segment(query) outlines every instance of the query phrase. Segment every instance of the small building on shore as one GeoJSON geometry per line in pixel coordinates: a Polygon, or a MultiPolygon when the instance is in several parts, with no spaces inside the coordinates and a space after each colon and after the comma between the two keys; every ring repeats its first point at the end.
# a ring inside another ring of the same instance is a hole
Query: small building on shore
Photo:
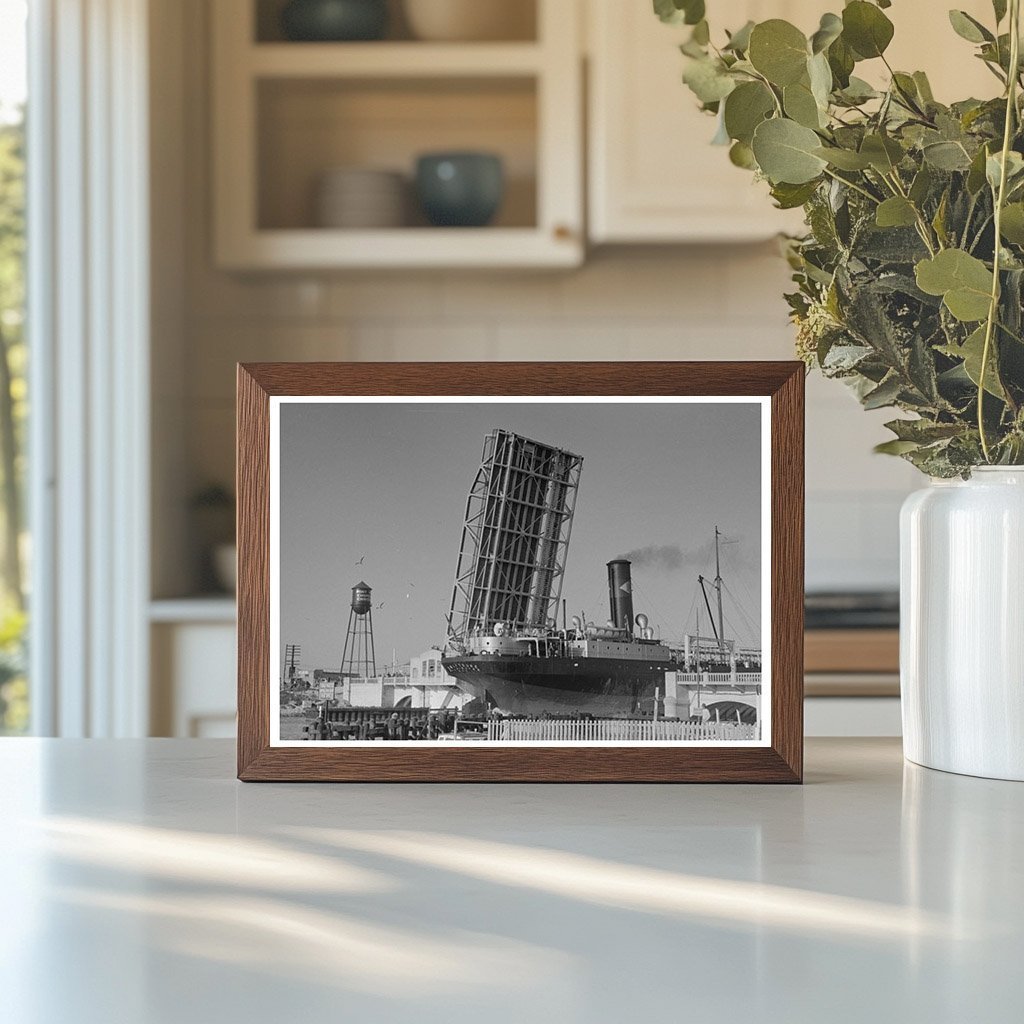
{"type": "Polygon", "coordinates": [[[408,664],[396,668],[389,668],[373,677],[356,677],[345,673],[316,670],[314,674],[314,686],[320,700],[336,700],[353,707],[409,707],[427,710],[459,710],[472,699],[443,668],[440,651],[430,649],[411,659],[408,664]]]}

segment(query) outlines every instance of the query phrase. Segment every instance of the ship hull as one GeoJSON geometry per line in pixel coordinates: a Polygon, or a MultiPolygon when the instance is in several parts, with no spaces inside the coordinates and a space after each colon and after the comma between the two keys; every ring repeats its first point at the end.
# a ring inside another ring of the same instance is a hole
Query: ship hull
{"type": "Polygon", "coordinates": [[[677,667],[669,661],[650,662],[608,658],[560,658],[455,656],[442,659],[443,668],[459,681],[460,686],[472,695],[509,714],[522,715],[587,713],[599,717],[617,717],[652,713],[657,693],[664,695],[665,673],[677,667]]]}

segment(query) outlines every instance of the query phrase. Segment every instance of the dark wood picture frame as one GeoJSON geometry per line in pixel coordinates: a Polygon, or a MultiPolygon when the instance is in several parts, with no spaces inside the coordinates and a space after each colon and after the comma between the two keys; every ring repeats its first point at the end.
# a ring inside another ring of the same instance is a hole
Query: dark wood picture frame
{"type": "Polygon", "coordinates": [[[803,778],[804,365],[794,362],[496,363],[298,363],[240,364],[237,371],[238,459],[238,778],[244,781],[624,782],[797,783],[803,778]],[[769,396],[771,412],[771,746],[478,747],[467,745],[412,747],[405,745],[277,747],[270,746],[270,397],[342,395],[555,396],[769,396]]]}

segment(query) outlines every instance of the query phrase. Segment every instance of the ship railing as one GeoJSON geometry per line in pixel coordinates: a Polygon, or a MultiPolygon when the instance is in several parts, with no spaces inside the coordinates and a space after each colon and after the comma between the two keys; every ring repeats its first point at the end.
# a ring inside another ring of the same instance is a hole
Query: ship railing
{"type": "Polygon", "coordinates": [[[653,720],[612,719],[574,720],[540,719],[516,719],[490,720],[487,725],[487,740],[507,742],[640,742],[671,741],[707,742],[712,741],[750,741],[759,739],[759,724],[716,722],[696,722],[671,719],[653,720]]]}

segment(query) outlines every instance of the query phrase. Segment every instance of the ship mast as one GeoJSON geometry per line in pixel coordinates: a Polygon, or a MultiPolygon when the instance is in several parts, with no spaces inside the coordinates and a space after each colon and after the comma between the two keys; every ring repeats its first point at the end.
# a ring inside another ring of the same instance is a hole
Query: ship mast
{"type": "Polygon", "coordinates": [[[718,629],[718,637],[720,645],[724,651],[725,646],[722,589],[723,583],[720,570],[720,532],[716,524],[715,533],[716,575],[714,583],[717,593],[718,629]]]}
{"type": "Polygon", "coordinates": [[[724,620],[722,592],[723,588],[720,566],[720,540],[721,534],[716,524],[715,531],[715,544],[716,576],[713,582],[717,600],[717,628],[716,619],[705,586],[706,581],[704,575],[698,575],[698,580],[708,613],[712,631],[721,651],[724,653],[726,649],[726,643],[724,633],[724,620]]]}

